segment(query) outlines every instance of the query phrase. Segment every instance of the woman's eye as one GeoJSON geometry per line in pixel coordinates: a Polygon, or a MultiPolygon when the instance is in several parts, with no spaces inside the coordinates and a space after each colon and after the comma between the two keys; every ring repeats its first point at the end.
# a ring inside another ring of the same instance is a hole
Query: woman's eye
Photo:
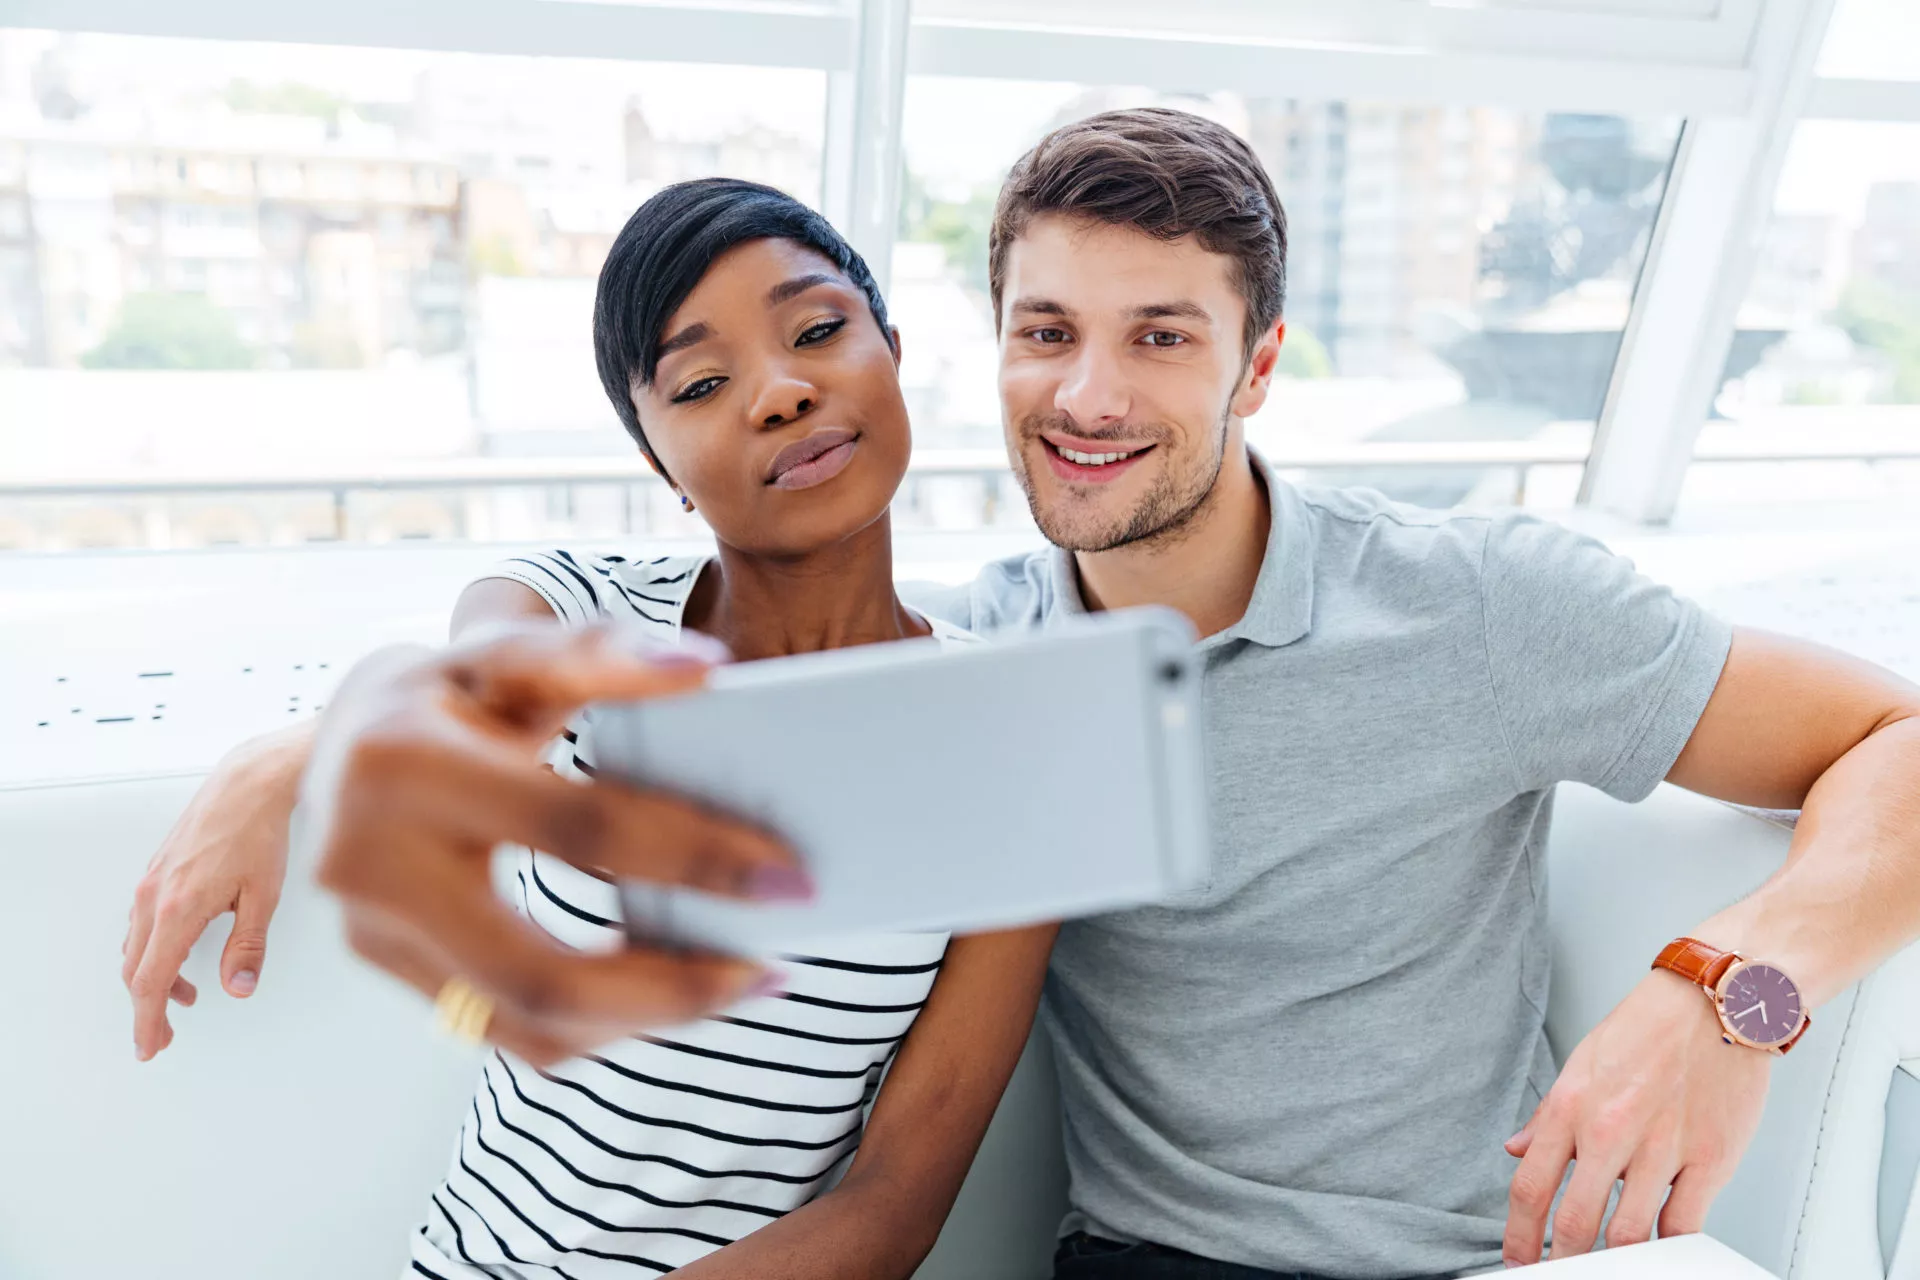
{"type": "Polygon", "coordinates": [[[1167,331],[1154,331],[1146,334],[1143,340],[1149,346],[1166,348],[1182,344],[1187,340],[1183,335],[1167,331]]]}
{"type": "Polygon", "coordinates": [[[690,384],[671,397],[671,403],[685,403],[704,398],[724,382],[724,378],[716,376],[701,379],[690,384]]]}
{"type": "Polygon", "coordinates": [[[810,326],[800,334],[796,342],[797,346],[812,345],[824,340],[843,328],[846,321],[840,317],[810,326]]]}

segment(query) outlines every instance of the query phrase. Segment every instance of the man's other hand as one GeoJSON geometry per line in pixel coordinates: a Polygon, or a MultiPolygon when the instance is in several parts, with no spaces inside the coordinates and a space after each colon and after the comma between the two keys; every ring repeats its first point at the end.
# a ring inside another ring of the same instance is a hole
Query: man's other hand
{"type": "Polygon", "coordinates": [[[1511,1184],[1502,1259],[1510,1266],[1538,1263],[1550,1210],[1553,1258],[1587,1253],[1602,1235],[1608,1248],[1648,1241],[1657,1226],[1661,1237],[1700,1231],[1714,1198],[1727,1182],[1760,1124],[1772,1058],[1758,1050],[1722,1042],[1720,1024],[1699,988],[1668,972],[1653,972],[1578,1045],[1533,1117],[1505,1148],[1522,1161],[1511,1184]],[[1570,1161],[1574,1170],[1556,1212],[1551,1205],[1570,1161]],[[1606,1210],[1617,1181],[1624,1183],[1609,1221],[1606,1210]]]}

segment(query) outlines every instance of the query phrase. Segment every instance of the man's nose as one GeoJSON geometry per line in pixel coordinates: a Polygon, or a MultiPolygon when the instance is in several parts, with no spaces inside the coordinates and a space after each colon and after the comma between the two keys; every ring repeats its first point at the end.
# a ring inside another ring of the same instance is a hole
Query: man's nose
{"type": "Polygon", "coordinates": [[[749,406],[749,418],[758,427],[775,427],[788,423],[810,412],[819,402],[819,390],[806,380],[788,376],[771,378],[761,385],[749,406]]]}
{"type": "Polygon", "coordinates": [[[1115,361],[1087,343],[1074,353],[1056,390],[1054,408],[1083,428],[1094,428],[1124,421],[1131,409],[1131,393],[1115,361]]]}

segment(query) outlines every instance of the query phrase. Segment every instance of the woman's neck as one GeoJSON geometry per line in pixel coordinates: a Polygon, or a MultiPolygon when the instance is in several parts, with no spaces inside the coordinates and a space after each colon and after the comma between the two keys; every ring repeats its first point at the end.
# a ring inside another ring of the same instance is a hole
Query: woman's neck
{"type": "Polygon", "coordinates": [[[700,574],[684,615],[684,625],[724,641],[740,661],[925,636],[929,628],[900,602],[894,590],[890,516],[883,513],[878,520],[840,543],[800,557],[772,557],[750,554],[721,542],[716,559],[700,574]]]}

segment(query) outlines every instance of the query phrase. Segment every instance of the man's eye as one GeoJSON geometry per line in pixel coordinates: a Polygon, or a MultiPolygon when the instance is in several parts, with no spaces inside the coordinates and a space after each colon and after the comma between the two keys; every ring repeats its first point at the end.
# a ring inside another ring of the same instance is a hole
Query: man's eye
{"type": "Polygon", "coordinates": [[[1158,347],[1173,347],[1184,343],[1186,339],[1183,335],[1167,331],[1154,331],[1146,334],[1143,340],[1147,345],[1158,347]]]}
{"type": "Polygon", "coordinates": [[[715,376],[701,379],[690,384],[671,397],[671,403],[679,404],[705,398],[726,380],[721,377],[715,376]]]}
{"type": "Polygon", "coordinates": [[[1045,345],[1054,345],[1068,341],[1069,335],[1062,329],[1054,327],[1046,327],[1032,330],[1029,335],[1032,339],[1045,345]]]}
{"type": "Polygon", "coordinates": [[[796,346],[808,346],[823,341],[844,327],[846,321],[840,317],[810,326],[802,332],[796,341],[796,346]]]}

